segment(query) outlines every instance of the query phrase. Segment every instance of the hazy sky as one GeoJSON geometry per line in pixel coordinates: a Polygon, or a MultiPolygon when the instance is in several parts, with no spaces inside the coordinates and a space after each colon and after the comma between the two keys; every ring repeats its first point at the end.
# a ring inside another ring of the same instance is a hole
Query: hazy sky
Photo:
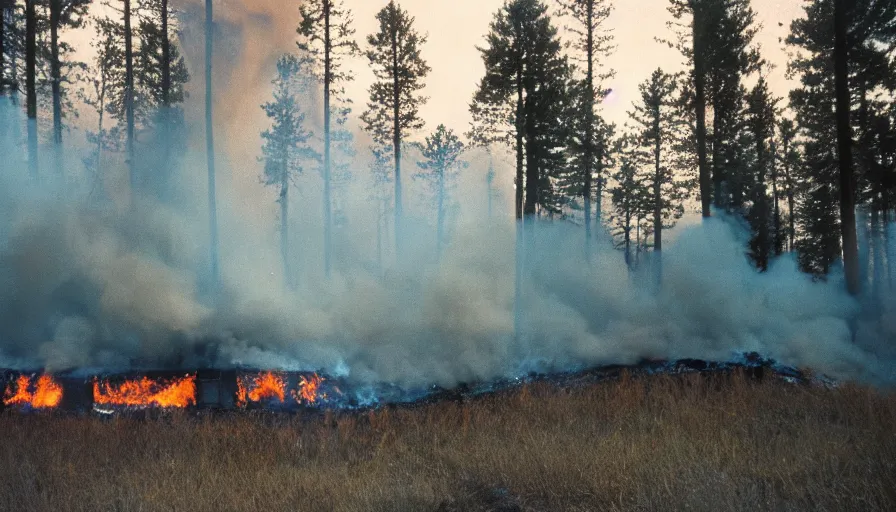
{"type": "MultiPolygon", "coordinates": [[[[470,120],[467,107],[484,68],[475,45],[481,45],[494,14],[503,4],[505,0],[454,0],[450,1],[404,0],[400,4],[416,17],[418,29],[430,36],[423,53],[433,70],[428,78],[425,93],[432,99],[421,111],[430,128],[441,122],[456,130],[465,131],[470,120]]],[[[608,84],[615,92],[605,106],[606,117],[613,121],[624,122],[632,101],[638,94],[637,87],[657,66],[673,72],[681,67],[681,57],[677,52],[655,41],[655,37],[668,37],[670,33],[665,24],[671,19],[666,9],[669,0],[617,0],[609,25],[615,36],[617,51],[608,61],[609,67],[616,70],[617,76],[608,84]]],[[[786,36],[791,20],[802,12],[803,0],[752,0],[763,29],[758,39],[764,56],[777,66],[770,78],[776,94],[783,96],[790,87],[785,78],[786,54],[778,39],[786,36]]],[[[376,29],[375,13],[389,0],[344,0],[354,12],[360,42],[376,29]]],[[[357,103],[366,102],[366,90],[372,77],[363,62],[358,62],[358,80],[349,91],[357,103]]]]}
{"type": "MultiPolygon", "coordinates": [[[[400,4],[415,17],[417,29],[429,37],[421,52],[432,68],[424,92],[431,100],[420,110],[430,130],[441,122],[460,132],[468,130],[469,121],[468,104],[484,69],[476,46],[482,44],[490,22],[505,0],[402,0],[400,4]]],[[[614,33],[617,50],[605,63],[617,73],[607,85],[615,90],[604,106],[604,114],[611,122],[623,123],[632,101],[638,96],[637,86],[658,66],[671,73],[681,68],[681,57],[675,50],[655,41],[656,37],[666,38],[671,34],[665,24],[671,19],[667,11],[668,0],[618,0],[608,25],[614,33]]],[[[240,77],[241,90],[245,92],[245,80],[259,80],[259,92],[264,91],[273,72],[273,63],[278,53],[294,50],[295,27],[298,22],[298,0],[216,0],[216,18],[233,20],[254,28],[246,31],[249,38],[265,40],[251,41],[255,47],[239,65],[248,77],[240,77]]],[[[802,0],[752,0],[763,28],[758,39],[763,55],[776,66],[769,77],[776,95],[785,96],[791,85],[785,80],[786,54],[780,39],[786,36],[791,20],[801,12],[802,0]]],[[[345,0],[346,5],[353,11],[358,42],[363,49],[366,45],[366,36],[377,29],[375,15],[389,0],[345,0]]],[[[368,95],[367,90],[373,77],[366,60],[362,58],[349,65],[357,74],[357,80],[348,86],[348,94],[354,100],[356,116],[364,109],[368,95]]],[[[86,36],[92,36],[91,29],[74,36],[77,47],[86,48],[86,36]]],[[[198,0],[179,0],[175,5],[186,3],[198,4],[198,0]]],[[[193,72],[194,81],[201,80],[201,73],[193,72]]],[[[228,84],[219,84],[219,90],[226,88],[228,84]]],[[[561,27],[564,20],[554,20],[561,27]]]]}

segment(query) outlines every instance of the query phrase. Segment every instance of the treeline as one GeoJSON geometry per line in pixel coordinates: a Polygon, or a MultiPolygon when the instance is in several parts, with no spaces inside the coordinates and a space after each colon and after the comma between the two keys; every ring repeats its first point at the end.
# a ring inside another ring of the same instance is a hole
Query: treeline
{"type": "MultiPolygon", "coordinates": [[[[889,0],[806,0],[787,37],[787,73],[800,84],[786,99],[774,96],[767,82],[770,66],[755,40],[760,27],[749,0],[669,0],[670,30],[655,39],[680,51],[687,65],[683,72],[659,69],[646,77],[622,127],[606,121],[601,112],[614,72],[605,65],[616,46],[609,25],[612,0],[509,0],[495,13],[480,51],[485,70],[470,105],[473,124],[463,137],[440,125],[425,136],[420,108],[428,99],[423,92],[430,68],[425,58],[426,36],[416,29],[414,17],[393,0],[375,15],[379,27],[359,45],[350,10],[338,0],[307,0],[301,4],[296,50],[278,61],[273,98],[262,106],[272,123],[263,134],[264,183],[278,188],[284,268],[289,269],[288,200],[296,177],[307,170],[321,173],[325,274],[333,268],[333,230],[340,222],[355,149],[347,123],[354,111],[344,85],[354,79],[349,59],[366,56],[375,78],[360,119],[372,139],[370,200],[376,203],[380,260],[385,238],[395,239],[395,255],[401,258],[408,155],[417,160],[415,175],[425,180],[431,193],[438,251],[448,243],[454,185],[470,148],[483,148],[490,156],[509,150],[515,165],[514,213],[521,241],[532,235],[536,218],[566,219],[583,225],[582,251],[589,259],[596,230],[607,228],[632,267],[648,259],[659,277],[664,231],[674,226],[691,203],[706,217],[723,215],[751,232],[745,251],[761,272],[784,253],[795,253],[801,269],[822,279],[843,262],[850,291],[857,294],[865,281],[877,292],[892,275],[888,226],[896,209],[896,116],[893,93],[896,88],[896,2],[889,0]],[[324,133],[311,133],[309,115],[320,115],[324,133]]],[[[75,111],[69,88],[98,113],[99,123],[89,134],[97,149],[85,165],[100,176],[106,152],[126,152],[134,190],[140,190],[142,174],[171,170],[178,156],[184,85],[190,78],[177,47],[178,16],[164,0],[108,0],[115,16],[87,20],[89,0],[4,0],[0,42],[0,87],[17,105],[26,94],[31,168],[36,172],[38,110],[53,112],[52,145],[61,148],[65,122],[75,111]],[[87,64],[71,62],[72,49],[59,42],[58,34],[90,22],[95,29],[96,60],[87,64]],[[140,159],[140,140],[165,149],[140,159]]],[[[485,178],[491,212],[494,168],[485,178]]],[[[209,134],[210,182],[213,186],[213,142],[209,134]]],[[[163,188],[152,191],[161,199],[177,193],[163,188]]],[[[211,51],[211,29],[207,30],[207,57],[211,51]]],[[[210,131],[211,83],[207,92],[210,131]]],[[[212,1],[206,0],[209,27],[212,1]]]]}

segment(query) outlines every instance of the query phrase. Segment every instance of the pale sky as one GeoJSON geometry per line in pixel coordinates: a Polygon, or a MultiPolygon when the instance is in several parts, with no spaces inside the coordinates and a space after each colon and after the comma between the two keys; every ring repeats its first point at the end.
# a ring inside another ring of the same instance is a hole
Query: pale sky
{"type": "MultiPolygon", "coordinates": [[[[490,22],[505,0],[403,0],[400,4],[416,18],[418,30],[430,36],[422,53],[432,68],[424,93],[430,97],[430,102],[421,111],[429,129],[443,123],[458,131],[467,131],[469,122],[468,106],[476,85],[484,70],[476,45],[482,45],[490,22]]],[[[618,0],[609,24],[614,33],[617,51],[606,63],[618,74],[607,85],[616,91],[605,106],[605,115],[609,120],[622,124],[633,100],[637,99],[639,83],[647,79],[652,71],[659,66],[670,72],[680,70],[681,54],[654,40],[657,36],[665,38],[671,35],[665,24],[671,19],[666,9],[669,0],[618,0]]],[[[790,87],[785,78],[786,54],[778,39],[786,36],[791,20],[802,12],[803,0],[754,0],[753,5],[763,29],[758,39],[764,57],[777,66],[770,77],[775,94],[785,96],[790,87]]],[[[387,4],[389,0],[344,0],[354,13],[360,43],[376,29],[375,13],[387,4]]],[[[366,91],[372,77],[364,62],[358,62],[358,79],[349,91],[359,107],[366,102],[366,91]]]]}
{"type": "MultiPolygon", "coordinates": [[[[420,111],[430,131],[440,122],[459,132],[465,132],[469,127],[468,106],[484,67],[475,46],[482,44],[490,22],[505,0],[404,0],[399,3],[415,17],[417,30],[429,36],[421,52],[432,69],[423,92],[431,99],[420,111]]],[[[617,73],[607,85],[615,92],[604,104],[604,115],[610,122],[624,123],[633,100],[637,99],[637,87],[658,66],[671,73],[681,69],[681,57],[675,50],[655,41],[655,37],[668,38],[671,34],[665,23],[671,19],[666,9],[669,0],[618,0],[608,26],[613,30],[617,51],[605,63],[617,73]]],[[[249,77],[240,77],[240,94],[245,94],[247,81],[257,80],[262,92],[273,72],[273,63],[279,53],[294,50],[295,28],[298,22],[298,0],[216,0],[216,18],[234,20],[244,25],[248,45],[255,47],[238,66],[249,77]]],[[[780,39],[787,35],[791,20],[802,12],[803,0],[752,0],[763,28],[758,38],[764,57],[776,66],[769,78],[775,94],[784,97],[791,86],[785,78],[786,54],[780,39]]],[[[375,15],[389,0],[345,0],[346,6],[353,10],[358,41],[363,49],[366,45],[366,36],[377,29],[375,15]]],[[[355,118],[364,109],[372,76],[366,59],[362,58],[348,65],[357,73],[357,80],[348,86],[348,93],[355,103],[355,118]]],[[[86,48],[86,36],[92,37],[91,29],[74,36],[76,46],[86,48]]],[[[201,9],[199,0],[179,0],[175,5],[192,4],[193,9],[201,9]]],[[[201,88],[201,71],[193,70],[193,86],[201,88]]],[[[255,115],[260,98],[253,101],[248,111],[255,115]]],[[[216,84],[216,88],[223,89],[228,84],[216,84]]],[[[557,27],[565,22],[555,18],[557,27]]],[[[548,1],[553,10],[556,4],[548,1]]]]}

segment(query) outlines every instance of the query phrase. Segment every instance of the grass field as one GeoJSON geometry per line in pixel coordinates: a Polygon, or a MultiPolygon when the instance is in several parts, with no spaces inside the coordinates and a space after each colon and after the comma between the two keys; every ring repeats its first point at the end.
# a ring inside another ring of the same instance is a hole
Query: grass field
{"type": "Polygon", "coordinates": [[[155,420],[86,418],[8,413],[0,415],[0,510],[242,511],[513,510],[896,510],[896,395],[845,384],[835,389],[751,381],[739,373],[730,377],[693,375],[644,377],[566,390],[544,383],[462,403],[446,402],[399,409],[307,416],[176,414],[155,420]]]}

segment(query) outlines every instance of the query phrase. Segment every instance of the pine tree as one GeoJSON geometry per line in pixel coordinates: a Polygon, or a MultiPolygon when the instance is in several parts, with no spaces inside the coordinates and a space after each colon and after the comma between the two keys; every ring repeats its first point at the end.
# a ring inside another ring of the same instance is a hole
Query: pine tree
{"type": "Polygon", "coordinates": [[[107,127],[106,118],[115,86],[123,81],[120,64],[123,54],[115,23],[106,17],[93,22],[97,38],[90,42],[96,53],[93,63],[88,65],[80,94],[82,102],[93,109],[97,116],[97,131],[87,131],[87,140],[95,147],[85,161],[86,167],[92,176],[88,197],[89,201],[96,196],[104,197],[102,183],[104,176],[104,155],[106,151],[118,149],[116,142],[120,137],[120,126],[107,127]]]}
{"type": "Polygon", "coordinates": [[[567,196],[583,198],[582,206],[570,202],[572,208],[581,210],[585,221],[586,241],[585,247],[586,257],[590,254],[591,222],[596,219],[598,226],[601,221],[601,198],[603,194],[603,186],[606,181],[605,171],[609,166],[608,162],[611,158],[612,140],[615,126],[607,124],[601,116],[589,114],[589,110],[582,107],[581,102],[586,101],[586,94],[580,92],[585,83],[574,83],[570,88],[570,98],[572,102],[572,111],[569,117],[569,137],[566,143],[566,151],[568,158],[565,171],[556,182],[558,186],[567,196]],[[590,150],[585,147],[589,136],[586,127],[592,121],[590,150]]]}
{"type": "Polygon", "coordinates": [[[855,211],[855,196],[852,155],[853,134],[850,122],[850,114],[851,106],[849,82],[849,54],[847,7],[845,0],[834,0],[834,69],[836,117],[838,149],[841,227],[842,233],[843,257],[848,291],[853,295],[858,295],[861,289],[860,283],[855,211]]]}
{"type": "Polygon", "coordinates": [[[212,70],[214,42],[213,37],[214,31],[213,0],[206,0],[205,5],[205,115],[206,141],[206,150],[208,174],[208,200],[210,244],[210,272],[212,289],[216,289],[219,281],[219,259],[217,209],[215,154],[213,122],[213,93],[212,70]]]}
{"type": "Polygon", "coordinates": [[[739,124],[743,94],[742,77],[758,70],[762,63],[758,51],[751,46],[758,30],[749,0],[670,0],[670,12],[678,22],[671,25],[676,31],[676,41],[669,44],[677,47],[688,60],[691,70],[689,84],[695,91],[690,95],[696,115],[695,135],[697,147],[703,217],[710,217],[710,204],[714,203],[717,208],[729,209],[739,207],[736,197],[732,206],[732,197],[741,193],[735,187],[744,183],[743,176],[730,175],[735,168],[728,166],[738,151],[739,124]],[[712,105],[712,158],[710,163],[707,152],[706,108],[712,105]],[[689,17],[691,22],[684,24],[680,21],[689,17]]]}
{"type": "Polygon", "coordinates": [[[583,201],[586,243],[586,258],[590,254],[593,178],[596,160],[600,160],[599,150],[600,142],[597,137],[599,121],[595,113],[595,107],[609,92],[601,87],[602,82],[615,75],[612,71],[595,74],[595,69],[602,67],[601,59],[607,58],[614,50],[612,33],[605,27],[612,10],[609,0],[558,0],[562,13],[574,21],[575,25],[569,28],[575,39],[572,45],[579,54],[579,59],[585,63],[585,75],[582,87],[576,91],[579,96],[576,107],[578,115],[573,117],[579,121],[577,144],[571,148],[579,161],[572,165],[582,169],[574,174],[581,174],[581,194],[583,201]]]}
{"type": "Polygon", "coordinates": [[[50,61],[53,105],[53,140],[56,159],[57,172],[61,170],[60,154],[63,134],[62,119],[62,63],[60,55],[59,31],[68,28],[77,28],[83,25],[91,0],[48,0],[50,16],[49,24],[51,41],[51,57],[50,61]]]}
{"type": "Polygon", "coordinates": [[[377,268],[381,274],[383,270],[384,251],[383,240],[388,237],[388,218],[392,209],[392,195],[390,191],[391,178],[390,173],[395,170],[391,162],[391,155],[388,147],[374,145],[370,149],[372,158],[370,167],[372,180],[371,194],[369,199],[375,202],[377,210],[377,246],[376,250],[377,258],[377,268]]]}
{"type": "Polygon", "coordinates": [[[369,35],[367,41],[369,47],[365,53],[373,69],[375,81],[371,86],[368,107],[361,118],[376,143],[392,148],[393,154],[395,197],[394,204],[396,253],[400,256],[401,240],[402,196],[401,163],[402,145],[409,134],[423,127],[423,121],[419,115],[419,108],[427,99],[418,92],[426,86],[423,81],[431,69],[421,55],[421,48],[426,42],[426,36],[421,36],[413,27],[414,19],[393,0],[376,15],[380,27],[377,33],[369,35]]]}
{"type": "Polygon", "coordinates": [[[280,210],[280,233],[281,253],[285,282],[288,288],[294,286],[292,269],[290,264],[288,220],[289,189],[296,176],[302,174],[306,162],[319,160],[319,157],[308,144],[313,134],[304,129],[305,115],[299,101],[299,97],[306,97],[309,92],[309,84],[303,73],[302,62],[293,56],[282,56],[277,63],[277,78],[272,82],[274,86],[273,100],[261,106],[272,123],[271,128],[263,132],[261,136],[265,142],[262,150],[265,163],[263,181],[264,185],[277,187],[280,210]]]}
{"type": "Polygon", "coordinates": [[[794,239],[796,234],[795,223],[795,204],[797,193],[797,187],[796,172],[802,159],[796,139],[797,135],[796,125],[792,119],[780,118],[777,124],[777,134],[778,138],[776,160],[776,166],[780,171],[780,177],[783,188],[782,193],[787,199],[787,227],[784,234],[787,244],[788,251],[794,252],[794,239]]]}
{"type": "MultiPolygon", "coordinates": [[[[570,99],[568,92],[570,68],[561,54],[562,47],[545,4],[538,0],[510,0],[499,10],[491,24],[486,47],[480,49],[486,71],[475,94],[471,109],[474,119],[490,123],[511,123],[516,155],[516,217],[534,219],[538,205],[552,208],[552,191],[539,189],[546,187],[551,173],[556,172],[562,154],[558,150],[565,135],[561,131],[560,120],[569,113],[570,99]]],[[[474,127],[474,132],[480,131],[500,133],[496,126],[487,129],[474,127]]]]}
{"type": "Polygon", "coordinates": [[[676,177],[675,160],[671,150],[673,141],[680,128],[680,121],[677,116],[677,76],[665,73],[660,68],[653,72],[650,78],[639,86],[641,97],[640,102],[633,105],[633,111],[629,112],[629,117],[635,124],[635,132],[632,142],[637,148],[637,163],[648,169],[643,181],[650,194],[648,210],[652,218],[651,231],[656,262],[656,278],[659,283],[661,276],[661,256],[663,248],[663,230],[674,226],[675,221],[683,215],[683,201],[687,194],[688,184],[676,177]]]}
{"type": "Polygon", "coordinates": [[[28,129],[28,147],[30,175],[37,177],[39,171],[38,156],[37,96],[36,82],[37,64],[37,31],[36,0],[25,0],[26,12],[26,40],[25,44],[26,56],[26,85],[28,129]]]}
{"type": "Polygon", "coordinates": [[[650,207],[649,202],[650,192],[639,169],[638,162],[638,156],[634,150],[634,143],[630,140],[625,140],[621,143],[619,169],[611,176],[616,184],[611,190],[613,210],[609,220],[612,226],[611,232],[618,241],[618,246],[624,250],[626,264],[631,268],[634,264],[631,251],[632,239],[638,226],[639,219],[645,218],[650,207]]]}
{"type": "Polygon", "coordinates": [[[417,163],[422,172],[416,176],[426,181],[431,195],[436,207],[437,233],[437,255],[440,256],[445,243],[445,226],[447,214],[452,201],[451,192],[456,185],[457,175],[461,169],[469,165],[460,159],[465,149],[464,145],[452,131],[440,124],[432,134],[426,137],[425,142],[421,149],[421,155],[424,160],[417,163]]]}
{"type": "Polygon", "coordinates": [[[752,176],[755,180],[751,196],[751,205],[748,219],[752,232],[750,244],[750,254],[757,267],[762,271],[766,271],[776,243],[774,227],[777,222],[772,216],[772,210],[768,195],[768,186],[767,177],[772,171],[774,163],[771,141],[774,135],[777,99],[773,98],[764,77],[759,80],[747,97],[746,122],[754,147],[752,176]]]}
{"type": "Polygon", "coordinates": [[[325,274],[329,277],[331,273],[332,229],[332,202],[331,123],[332,112],[331,99],[347,101],[344,96],[344,83],[354,79],[353,73],[342,69],[344,60],[355,56],[361,52],[353,38],[355,31],[351,26],[351,11],[345,8],[343,2],[331,0],[311,0],[300,5],[301,23],[297,31],[302,39],[298,44],[299,49],[317,64],[312,71],[323,86],[324,142],[323,176],[324,240],[324,262],[325,274]]]}
{"type": "Polygon", "coordinates": [[[896,3],[878,0],[857,0],[847,7],[832,0],[817,0],[806,4],[804,17],[794,20],[787,42],[794,50],[788,70],[800,78],[801,87],[791,92],[791,103],[804,139],[806,195],[805,204],[796,208],[805,210],[806,231],[800,238],[814,238],[813,243],[797,243],[801,251],[800,259],[807,271],[826,273],[833,262],[844,258],[850,292],[856,293],[860,287],[859,268],[854,224],[856,198],[868,200],[868,192],[874,188],[876,155],[873,112],[881,108],[880,92],[894,81],[890,65],[895,34],[888,28],[896,17],[896,3]],[[829,243],[814,243],[822,237],[829,243]],[[857,157],[850,163],[853,151],[857,157]],[[815,215],[820,209],[826,215],[815,215]],[[824,200],[831,204],[822,206],[824,200]]]}

